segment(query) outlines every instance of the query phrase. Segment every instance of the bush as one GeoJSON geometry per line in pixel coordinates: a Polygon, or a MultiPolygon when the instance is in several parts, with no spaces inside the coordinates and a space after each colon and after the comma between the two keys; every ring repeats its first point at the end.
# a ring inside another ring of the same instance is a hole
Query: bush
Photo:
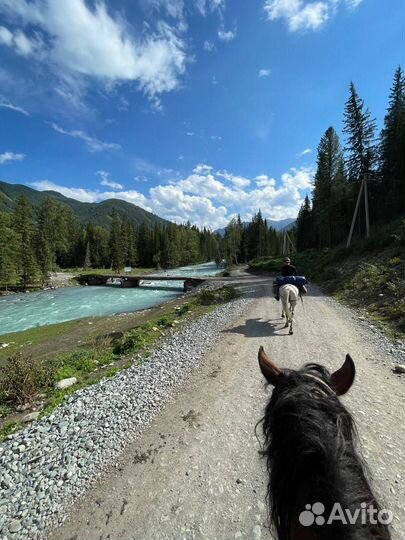
{"type": "Polygon", "coordinates": [[[170,316],[162,316],[164,317],[160,317],[157,321],[157,326],[162,327],[169,327],[169,328],[173,326],[173,323],[174,317],[170,316]]]}
{"type": "Polygon", "coordinates": [[[66,356],[58,357],[57,362],[58,366],[57,375],[58,380],[75,376],[79,376],[94,371],[96,368],[114,361],[114,354],[108,350],[96,349],[94,350],[86,350],[76,351],[66,356]]]}
{"type": "Polygon", "coordinates": [[[223,287],[220,289],[216,289],[212,290],[206,289],[201,290],[197,296],[197,302],[201,305],[213,305],[230,301],[234,299],[238,296],[238,291],[233,287],[223,287]]]}
{"type": "Polygon", "coordinates": [[[184,305],[175,308],[176,314],[176,315],[180,317],[188,312],[189,312],[190,308],[189,304],[182,304],[184,305]]]}
{"type": "Polygon", "coordinates": [[[8,358],[5,366],[0,369],[0,393],[4,399],[16,404],[22,405],[31,402],[35,395],[42,391],[47,389],[54,384],[57,364],[54,361],[35,359],[34,358],[18,353],[8,358]]]}

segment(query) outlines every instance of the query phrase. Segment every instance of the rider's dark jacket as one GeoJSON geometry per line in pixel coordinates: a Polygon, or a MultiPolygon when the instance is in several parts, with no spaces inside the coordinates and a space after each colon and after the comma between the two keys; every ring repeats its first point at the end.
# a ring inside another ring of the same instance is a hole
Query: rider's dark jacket
{"type": "Polygon", "coordinates": [[[291,264],[287,263],[282,268],[281,272],[282,276],[296,276],[297,274],[297,270],[295,266],[291,264]]]}

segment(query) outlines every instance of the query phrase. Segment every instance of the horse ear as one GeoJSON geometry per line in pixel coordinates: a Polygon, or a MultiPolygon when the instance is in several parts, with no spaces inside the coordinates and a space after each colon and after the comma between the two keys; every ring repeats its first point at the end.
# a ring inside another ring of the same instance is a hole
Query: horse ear
{"type": "Polygon", "coordinates": [[[347,353],[345,361],[341,367],[331,375],[332,385],[337,395],[341,395],[346,393],[351,387],[355,377],[355,365],[350,355],[347,353]]]}
{"type": "Polygon", "coordinates": [[[258,354],[259,365],[263,375],[270,384],[276,385],[279,378],[282,374],[282,370],[276,366],[273,362],[265,352],[263,346],[260,346],[258,354]]]}

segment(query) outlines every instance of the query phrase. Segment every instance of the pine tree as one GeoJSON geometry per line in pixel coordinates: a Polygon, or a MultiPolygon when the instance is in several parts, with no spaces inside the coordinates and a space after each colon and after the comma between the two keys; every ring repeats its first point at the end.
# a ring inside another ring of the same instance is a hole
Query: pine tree
{"type": "Polygon", "coordinates": [[[119,273],[124,265],[124,257],[122,241],[121,232],[121,226],[119,218],[117,212],[113,208],[111,218],[111,225],[110,234],[109,247],[111,266],[114,272],[119,273]]]}
{"type": "Polygon", "coordinates": [[[345,229],[344,204],[345,190],[346,178],[345,180],[343,153],[340,145],[339,138],[333,127],[329,127],[322,138],[318,147],[317,172],[316,170],[313,198],[313,217],[315,229],[315,234],[319,247],[330,247],[340,241],[342,233],[345,229]]]}
{"type": "Polygon", "coordinates": [[[389,101],[389,106],[384,121],[384,127],[381,133],[380,154],[380,172],[382,183],[381,188],[381,194],[384,201],[384,217],[389,219],[396,216],[405,214],[405,76],[401,67],[398,67],[394,76],[394,81],[390,92],[389,101]]]}
{"type": "Polygon", "coordinates": [[[92,264],[91,261],[91,256],[90,243],[88,239],[86,246],[86,250],[85,257],[83,265],[83,268],[86,269],[90,268],[92,264]]]}
{"type": "Polygon", "coordinates": [[[42,284],[48,281],[50,272],[55,271],[56,267],[57,246],[64,242],[61,236],[65,236],[62,232],[63,223],[63,219],[61,215],[61,205],[52,198],[48,196],[41,205],[38,212],[38,227],[37,250],[37,260],[40,271],[42,284]]]}
{"type": "Polygon", "coordinates": [[[375,143],[375,134],[376,124],[375,119],[371,118],[369,110],[364,108],[364,102],[358,95],[353,82],[350,83],[350,96],[345,106],[344,117],[344,132],[347,136],[347,144],[345,148],[348,155],[346,164],[347,164],[348,177],[350,181],[357,181],[361,180],[363,174],[372,172],[377,160],[377,149],[375,143]]]}
{"type": "Polygon", "coordinates": [[[21,250],[19,244],[20,239],[17,233],[13,230],[11,220],[8,214],[0,212],[0,287],[5,288],[16,285],[18,278],[18,254],[21,250]]]}
{"type": "Polygon", "coordinates": [[[297,250],[300,251],[314,247],[314,227],[312,211],[311,206],[308,195],[306,195],[305,199],[300,209],[297,219],[297,250]]]}
{"type": "Polygon", "coordinates": [[[21,196],[14,211],[14,230],[19,236],[18,269],[18,273],[21,284],[25,288],[29,285],[35,283],[37,278],[38,268],[36,260],[34,243],[35,239],[35,227],[32,216],[32,210],[26,197],[21,196]]]}

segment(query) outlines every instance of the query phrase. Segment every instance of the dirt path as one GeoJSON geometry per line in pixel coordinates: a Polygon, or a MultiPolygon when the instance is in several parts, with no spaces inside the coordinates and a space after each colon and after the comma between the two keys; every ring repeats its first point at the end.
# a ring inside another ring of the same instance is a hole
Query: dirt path
{"type": "Polygon", "coordinates": [[[405,485],[405,433],[404,380],[392,373],[389,362],[383,364],[380,351],[373,348],[366,332],[353,323],[353,313],[325,297],[312,286],[312,294],[297,311],[297,322],[294,336],[287,336],[280,319],[280,306],[269,295],[271,287],[257,285],[258,297],[241,319],[231,326],[171,402],[146,431],[143,438],[129,446],[116,470],[89,492],[85,499],[78,504],[65,526],[55,532],[52,538],[67,540],[166,540],[197,539],[217,540],[271,538],[267,527],[264,466],[258,454],[259,445],[254,434],[254,426],[260,417],[267,398],[257,364],[257,349],[262,343],[278,363],[290,367],[298,367],[307,361],[319,361],[334,370],[340,366],[347,351],[354,357],[357,369],[356,383],[344,401],[354,415],[359,427],[364,453],[374,477],[377,490],[383,497],[386,507],[395,513],[393,540],[403,540],[405,531],[405,485]]]}

